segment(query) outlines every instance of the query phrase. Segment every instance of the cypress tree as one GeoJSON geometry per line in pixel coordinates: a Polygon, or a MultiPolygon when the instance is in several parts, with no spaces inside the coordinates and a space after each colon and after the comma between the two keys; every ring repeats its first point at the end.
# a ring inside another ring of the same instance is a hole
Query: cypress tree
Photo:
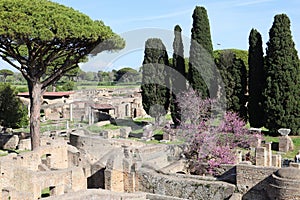
{"type": "Polygon", "coordinates": [[[146,113],[155,118],[157,123],[161,116],[165,115],[169,107],[170,96],[169,83],[169,79],[166,74],[167,67],[169,64],[167,52],[165,46],[161,40],[157,38],[151,38],[146,41],[145,46],[143,66],[142,83],[141,89],[142,91],[142,101],[143,107],[146,113]]]}
{"type": "Polygon", "coordinates": [[[209,97],[210,84],[212,80],[212,73],[213,75],[212,68],[214,63],[213,60],[213,50],[211,38],[209,21],[206,9],[204,7],[196,6],[193,15],[193,26],[191,32],[192,32],[191,37],[190,55],[189,64],[189,74],[188,76],[189,82],[193,89],[200,93],[204,98],[209,97]]]}
{"type": "Polygon", "coordinates": [[[252,29],[249,36],[249,48],[248,53],[249,75],[249,95],[248,108],[249,122],[251,127],[259,128],[263,126],[264,114],[262,103],[263,103],[263,98],[262,94],[264,86],[265,79],[264,74],[264,63],[262,43],[262,38],[260,33],[256,29],[252,29]]]}
{"type": "Polygon", "coordinates": [[[274,21],[269,33],[269,41],[267,42],[265,71],[266,75],[266,85],[263,94],[264,98],[265,120],[265,127],[269,129],[272,132],[276,132],[280,128],[289,128],[292,130],[292,134],[300,134],[300,94],[300,75],[299,60],[292,37],[290,26],[290,20],[286,14],[279,14],[274,17],[274,21]]]}
{"type": "Polygon", "coordinates": [[[177,101],[176,96],[185,90],[186,90],[185,68],[184,51],[181,32],[182,30],[180,26],[176,25],[174,29],[174,33],[173,50],[173,61],[172,68],[173,68],[170,72],[172,89],[171,104],[170,103],[171,116],[174,123],[177,127],[180,123],[181,117],[181,113],[180,108],[177,101]]]}
{"type": "Polygon", "coordinates": [[[247,118],[247,113],[245,105],[246,103],[246,98],[245,98],[247,83],[247,75],[246,68],[244,63],[241,58],[236,58],[236,55],[230,50],[225,50],[220,53],[220,57],[216,59],[216,64],[218,68],[220,74],[225,88],[225,93],[220,93],[221,98],[226,102],[226,106],[227,110],[233,111],[238,113],[240,117],[246,120],[247,118]]]}

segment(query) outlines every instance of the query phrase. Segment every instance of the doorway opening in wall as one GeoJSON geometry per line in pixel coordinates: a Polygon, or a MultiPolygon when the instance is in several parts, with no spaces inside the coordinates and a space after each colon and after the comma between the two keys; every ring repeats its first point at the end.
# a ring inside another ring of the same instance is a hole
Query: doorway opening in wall
{"type": "Polygon", "coordinates": [[[102,188],[100,189],[105,189],[105,179],[104,174],[105,168],[102,168],[98,170],[89,177],[87,179],[87,183],[88,189],[97,189],[102,188]]]}

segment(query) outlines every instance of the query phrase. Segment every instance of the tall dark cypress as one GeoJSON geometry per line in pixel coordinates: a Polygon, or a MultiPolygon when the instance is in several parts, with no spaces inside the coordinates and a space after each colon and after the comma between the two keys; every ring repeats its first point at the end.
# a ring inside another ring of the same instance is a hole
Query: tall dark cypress
{"type": "Polygon", "coordinates": [[[262,38],[260,33],[256,29],[252,29],[249,36],[249,48],[248,53],[249,75],[249,80],[248,84],[249,90],[248,113],[250,126],[258,128],[262,127],[264,124],[264,112],[262,102],[263,104],[263,98],[262,94],[264,86],[265,79],[264,72],[264,60],[263,55],[262,38]]]}
{"type": "Polygon", "coordinates": [[[173,53],[173,63],[172,68],[170,71],[171,83],[172,91],[170,108],[171,112],[172,120],[177,127],[180,123],[181,117],[180,112],[181,114],[180,108],[176,99],[177,94],[178,95],[186,89],[186,81],[184,53],[184,49],[182,40],[182,36],[181,34],[182,30],[180,26],[176,25],[174,29],[173,53]]]}
{"type": "Polygon", "coordinates": [[[245,121],[247,118],[247,113],[245,105],[246,105],[246,98],[245,98],[247,82],[247,75],[246,68],[244,63],[241,59],[237,58],[235,54],[230,50],[225,50],[220,53],[220,57],[216,61],[217,66],[223,82],[225,90],[225,94],[220,92],[220,98],[226,102],[226,106],[227,110],[233,111],[238,113],[240,117],[242,117],[245,121]]]}
{"type": "Polygon", "coordinates": [[[290,20],[286,14],[279,14],[274,17],[274,21],[269,33],[269,40],[267,44],[266,55],[266,64],[265,68],[266,78],[266,86],[263,94],[264,98],[265,122],[265,127],[269,129],[272,132],[276,132],[280,128],[290,128],[293,135],[300,134],[300,75],[299,60],[292,37],[290,26],[290,20]]]}
{"type": "Polygon", "coordinates": [[[151,38],[146,41],[145,46],[143,66],[142,83],[141,89],[142,91],[142,101],[143,107],[147,114],[151,115],[151,116],[156,118],[156,122],[161,116],[165,115],[169,107],[170,97],[169,83],[169,79],[166,73],[169,64],[167,52],[165,46],[161,40],[157,38],[151,38]]]}
{"type": "Polygon", "coordinates": [[[190,53],[189,66],[189,72],[188,76],[189,82],[193,89],[200,93],[204,98],[209,97],[210,84],[212,79],[213,74],[212,69],[214,64],[213,57],[213,50],[210,29],[209,21],[206,9],[203,7],[197,6],[194,11],[193,16],[193,26],[191,32],[192,32],[191,39],[190,53]]]}

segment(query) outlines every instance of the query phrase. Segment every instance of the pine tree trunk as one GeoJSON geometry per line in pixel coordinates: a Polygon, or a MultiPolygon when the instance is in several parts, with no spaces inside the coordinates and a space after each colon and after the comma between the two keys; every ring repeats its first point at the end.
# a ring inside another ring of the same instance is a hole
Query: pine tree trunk
{"type": "Polygon", "coordinates": [[[42,84],[38,83],[39,82],[35,82],[33,83],[28,83],[29,87],[30,103],[30,126],[31,142],[31,146],[32,150],[34,150],[40,146],[40,112],[42,100],[42,84]]]}

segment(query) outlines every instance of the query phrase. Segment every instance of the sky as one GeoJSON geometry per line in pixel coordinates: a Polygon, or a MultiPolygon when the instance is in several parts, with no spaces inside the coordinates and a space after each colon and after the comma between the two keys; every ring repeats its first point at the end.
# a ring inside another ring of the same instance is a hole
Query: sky
{"type": "Polygon", "coordinates": [[[143,50],[145,42],[149,37],[161,37],[170,55],[172,55],[173,29],[176,24],[180,25],[183,31],[184,46],[185,56],[188,56],[190,39],[192,24],[192,14],[195,6],[203,6],[207,9],[210,25],[213,44],[214,49],[224,49],[233,48],[247,50],[249,33],[252,28],[256,29],[261,33],[265,50],[266,44],[269,38],[268,33],[272,25],[275,14],[284,13],[288,15],[291,21],[291,28],[294,41],[297,49],[300,48],[300,14],[299,10],[300,4],[300,0],[198,0],[153,0],[149,1],[133,0],[127,1],[105,0],[87,0],[83,1],[75,0],[53,0],[53,1],[73,8],[89,16],[94,20],[102,20],[107,25],[116,33],[122,36],[126,41],[126,48],[116,53],[102,53],[98,56],[91,58],[87,63],[80,65],[83,70],[88,71],[104,71],[126,67],[139,68],[143,60],[143,50]]]}

